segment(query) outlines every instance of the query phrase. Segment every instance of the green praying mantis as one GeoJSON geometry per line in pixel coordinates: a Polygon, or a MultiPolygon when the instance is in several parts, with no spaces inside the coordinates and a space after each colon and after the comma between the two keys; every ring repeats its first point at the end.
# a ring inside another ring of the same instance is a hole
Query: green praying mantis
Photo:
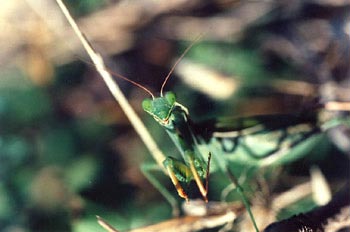
{"type": "MultiPolygon", "coordinates": [[[[283,163],[297,159],[298,157],[286,155],[290,149],[298,147],[303,149],[303,140],[308,140],[328,128],[315,120],[302,120],[289,116],[276,123],[276,118],[264,117],[255,117],[236,119],[232,121],[219,122],[212,128],[202,128],[193,124],[189,117],[189,112],[186,107],[177,102],[174,93],[170,92],[163,94],[163,90],[171,74],[181,59],[194,44],[193,42],[185,51],[177,61],[162,84],[159,97],[154,97],[151,91],[121,75],[110,72],[116,76],[132,83],[148,92],[152,98],[144,100],[142,104],[143,109],[153,117],[167,132],[183,156],[183,161],[168,157],[163,163],[179,195],[187,200],[190,198],[181,183],[187,183],[194,180],[204,200],[208,202],[208,182],[209,172],[221,171],[232,181],[241,197],[253,222],[256,231],[259,231],[242,188],[230,170],[231,167],[238,163],[245,164],[245,166],[267,166],[273,164],[283,163]],[[210,162],[213,155],[214,163],[210,162]],[[201,182],[205,178],[205,185],[201,182]]],[[[84,37],[67,12],[66,8],[61,6],[68,19],[89,53],[91,57],[97,56],[89,46],[84,37]]],[[[150,176],[146,175],[170,202],[170,199],[165,191],[150,176]]]]}
{"type": "MultiPolygon", "coordinates": [[[[230,179],[241,198],[254,225],[256,231],[260,231],[257,227],[247,199],[242,188],[230,168],[238,164],[248,167],[258,167],[282,164],[298,159],[302,155],[287,155],[291,149],[305,150],[306,143],[316,142],[321,133],[331,127],[326,123],[321,123],[314,117],[310,117],[287,115],[259,116],[224,120],[217,120],[214,126],[199,125],[192,122],[190,118],[188,109],[177,101],[175,94],[171,92],[164,93],[164,88],[176,66],[194,43],[192,43],[185,51],[176,62],[162,84],[159,97],[155,97],[153,93],[145,87],[109,70],[114,75],[132,83],[149,93],[152,97],[145,99],[142,103],[142,108],[149,114],[163,127],[181,154],[183,161],[169,156],[162,162],[179,196],[188,201],[190,196],[182,185],[194,181],[204,201],[208,202],[208,181],[210,172],[220,171],[230,179]],[[214,163],[210,162],[213,156],[214,163]]],[[[162,190],[162,186],[146,173],[148,178],[163,194],[169,200],[169,195],[162,190]]],[[[344,122],[331,123],[332,127],[344,122]]]]}
{"type": "Polygon", "coordinates": [[[206,154],[208,159],[207,164],[204,160],[203,157],[199,155],[196,149],[198,143],[196,141],[195,135],[189,124],[188,111],[184,106],[176,102],[176,98],[174,92],[168,92],[163,96],[162,91],[160,97],[151,99],[145,99],[142,103],[143,109],[153,117],[166,131],[182,155],[184,162],[183,162],[171,157],[166,158],[163,163],[179,195],[188,201],[188,196],[179,182],[183,182],[187,183],[194,180],[196,183],[204,200],[207,201],[208,181],[211,153],[206,154]],[[206,186],[201,182],[204,177],[206,180],[206,186]]]}

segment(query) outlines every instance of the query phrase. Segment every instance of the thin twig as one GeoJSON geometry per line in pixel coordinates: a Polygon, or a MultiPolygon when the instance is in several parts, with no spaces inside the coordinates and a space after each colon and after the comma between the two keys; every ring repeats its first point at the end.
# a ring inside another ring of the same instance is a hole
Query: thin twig
{"type": "Polygon", "coordinates": [[[64,4],[61,0],[56,0],[62,11],[65,16],[69,22],[74,31],[83,45],[86,51],[95,65],[97,70],[100,74],[110,91],[123,110],[138,134],[143,141],[153,157],[156,161],[160,167],[163,167],[162,163],[166,157],[164,155],[158,147],[156,143],[143,123],[128,102],[126,98],[115,81],[113,79],[109,72],[105,68],[105,66],[101,55],[94,51],[94,50],[85,37],[77,25],[64,4]]]}

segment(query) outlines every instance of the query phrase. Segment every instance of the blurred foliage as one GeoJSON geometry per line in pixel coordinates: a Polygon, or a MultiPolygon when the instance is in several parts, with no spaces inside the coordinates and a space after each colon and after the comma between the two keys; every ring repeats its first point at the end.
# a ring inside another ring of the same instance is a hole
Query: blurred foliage
{"type": "MultiPolygon", "coordinates": [[[[56,66],[52,72],[46,71],[43,76],[49,81],[37,82],[25,66],[29,60],[24,60],[24,65],[13,65],[0,70],[0,231],[104,231],[96,222],[95,215],[99,215],[119,229],[125,230],[162,221],[171,218],[171,207],[140,173],[140,164],[153,161],[126,119],[121,109],[114,101],[94,69],[79,62],[68,62],[57,66],[46,53],[41,58],[49,65],[56,66]]],[[[343,87],[348,87],[350,71],[348,66],[349,54],[349,36],[346,32],[349,5],[334,6],[326,2],[303,3],[291,0],[291,7],[272,1],[271,11],[251,25],[243,25],[239,35],[228,33],[229,40],[207,39],[194,45],[185,58],[211,68],[242,83],[237,91],[225,101],[214,99],[180,81],[175,72],[166,89],[175,91],[181,103],[188,107],[195,121],[215,117],[261,113],[258,109],[263,108],[267,114],[273,108],[285,112],[300,113],[314,108],[312,104],[321,100],[338,100],[318,91],[299,96],[287,93],[280,89],[271,87],[269,83],[275,80],[296,80],[314,84],[331,82],[343,87]],[[326,36],[315,39],[324,28],[326,36]],[[308,29],[316,35],[304,34],[308,29]]],[[[184,4],[180,9],[164,13],[160,12],[155,19],[140,23],[137,27],[125,28],[134,34],[134,44],[122,53],[113,55],[113,69],[149,87],[155,92],[159,91],[162,82],[171,67],[171,61],[182,53],[189,43],[183,38],[170,40],[166,30],[160,25],[167,22],[166,17],[176,16],[187,20],[187,16],[203,18],[234,16],[241,1],[202,1],[206,3],[184,4]]],[[[323,136],[317,146],[311,143],[294,151],[301,159],[284,168],[277,183],[271,186],[271,194],[286,191],[295,184],[309,179],[309,168],[313,165],[319,165],[335,189],[349,174],[348,156],[330,141],[339,137],[323,136]]],[[[140,89],[127,83],[117,80],[139,114],[144,116],[144,121],[161,148],[167,154],[176,156],[176,149],[160,127],[141,111],[140,103],[145,96],[140,89]]],[[[114,6],[114,1],[89,0],[85,1],[66,1],[75,17],[88,16],[104,7],[114,6]]],[[[249,196],[253,198],[262,193],[255,175],[250,173],[245,167],[237,165],[232,171],[247,180],[244,184],[249,196]]],[[[220,201],[220,194],[230,181],[215,173],[210,180],[210,197],[220,201]]],[[[315,206],[313,200],[306,199],[282,211],[278,218],[285,218],[295,213],[303,212],[315,206]]],[[[160,171],[154,173],[181,203],[169,181],[160,171]]],[[[270,181],[275,175],[276,169],[262,171],[261,175],[270,181]]],[[[233,192],[227,199],[238,199],[233,192]]],[[[231,24],[227,24],[225,30],[230,31],[231,24]]],[[[64,38],[68,44],[72,38],[64,38]]],[[[33,45],[29,42],[26,51],[33,45]]],[[[125,5],[132,1],[123,1],[125,5]]]]}

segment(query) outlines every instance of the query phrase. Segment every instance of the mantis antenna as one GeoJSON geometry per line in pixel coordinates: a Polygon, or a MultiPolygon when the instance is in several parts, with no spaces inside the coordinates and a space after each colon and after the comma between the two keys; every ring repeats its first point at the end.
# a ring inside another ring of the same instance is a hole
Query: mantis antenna
{"type": "MultiPolygon", "coordinates": [[[[124,80],[138,87],[147,92],[147,93],[151,95],[151,96],[153,100],[155,98],[153,93],[148,89],[142,85],[122,75],[113,71],[110,69],[106,67],[103,68],[112,75],[119,78],[124,80]]],[[[95,64],[91,63],[80,58],[78,58],[82,61],[90,65],[96,66],[95,64]]]]}
{"type": "Polygon", "coordinates": [[[154,99],[155,98],[153,93],[148,89],[142,85],[136,82],[129,79],[122,75],[115,72],[114,72],[108,68],[105,69],[112,74],[112,75],[122,79],[131,83],[147,92],[147,93],[151,95],[152,99],[154,99]]]}
{"type": "Polygon", "coordinates": [[[199,39],[204,35],[202,34],[198,36],[197,36],[195,40],[190,44],[182,54],[177,60],[173,66],[164,80],[164,81],[161,87],[160,92],[160,96],[163,97],[163,92],[164,88],[175,68],[178,64],[183,58],[186,54],[193,46],[195,43],[199,41],[199,39]]]}

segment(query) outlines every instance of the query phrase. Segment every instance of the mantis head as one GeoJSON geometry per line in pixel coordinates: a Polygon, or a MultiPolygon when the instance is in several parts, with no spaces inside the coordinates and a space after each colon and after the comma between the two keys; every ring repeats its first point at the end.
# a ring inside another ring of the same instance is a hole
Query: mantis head
{"type": "Polygon", "coordinates": [[[175,63],[166,77],[161,87],[160,92],[160,97],[156,98],[153,95],[150,91],[146,91],[151,94],[152,98],[153,99],[145,99],[142,103],[142,108],[148,113],[154,117],[154,119],[163,125],[168,125],[169,121],[169,118],[175,105],[176,101],[176,97],[174,93],[172,92],[167,92],[163,97],[163,91],[165,86],[174,70],[177,65],[185,55],[195,43],[199,40],[201,36],[200,36],[196,38],[196,40],[191,43],[182,54],[175,63]]]}
{"type": "Polygon", "coordinates": [[[166,95],[160,97],[151,99],[149,98],[145,99],[142,103],[142,108],[148,113],[152,116],[153,116],[155,120],[163,124],[167,124],[172,111],[176,102],[176,97],[174,93],[172,92],[168,92],[164,94],[166,95]]]}

